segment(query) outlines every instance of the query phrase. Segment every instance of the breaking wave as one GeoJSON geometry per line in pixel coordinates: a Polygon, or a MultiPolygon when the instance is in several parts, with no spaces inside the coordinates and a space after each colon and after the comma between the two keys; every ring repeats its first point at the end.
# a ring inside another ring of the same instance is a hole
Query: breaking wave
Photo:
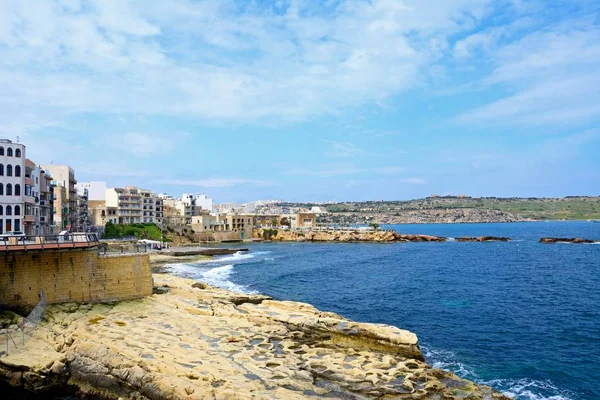
{"type": "Polygon", "coordinates": [[[234,283],[231,278],[235,273],[234,267],[239,264],[243,264],[273,260],[273,258],[266,258],[265,256],[272,253],[269,251],[265,251],[256,253],[238,252],[231,255],[218,257],[208,260],[202,260],[191,263],[187,263],[167,264],[173,274],[184,277],[201,281],[213,286],[240,293],[254,294],[259,293],[250,289],[246,286],[234,283]]]}
{"type": "Polygon", "coordinates": [[[501,392],[506,396],[518,400],[575,400],[572,394],[558,388],[549,380],[543,381],[526,378],[518,379],[498,379],[485,381],[481,379],[474,369],[457,360],[456,356],[453,352],[422,347],[424,355],[427,360],[433,367],[453,372],[460,377],[490,386],[501,392]]]}

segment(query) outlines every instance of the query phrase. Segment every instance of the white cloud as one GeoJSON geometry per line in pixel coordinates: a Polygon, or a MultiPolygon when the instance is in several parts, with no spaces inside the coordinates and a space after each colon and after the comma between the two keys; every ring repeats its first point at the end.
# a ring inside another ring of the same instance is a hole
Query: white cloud
{"type": "Polygon", "coordinates": [[[167,3],[136,0],[49,1],[33,4],[16,0],[5,0],[0,5],[0,86],[1,118],[25,112],[58,120],[77,113],[129,113],[177,116],[214,120],[253,121],[259,119],[297,120],[377,101],[414,86],[443,48],[439,46],[451,35],[468,28],[488,13],[489,0],[431,1],[427,2],[379,0],[369,2],[346,0],[321,4],[305,1],[283,2],[279,8],[253,2],[179,0],[167,3]]]}
{"type": "Polygon", "coordinates": [[[331,142],[331,150],[326,153],[326,155],[333,157],[348,158],[357,156],[365,152],[364,150],[351,143],[347,142],[331,142]]]}
{"type": "Polygon", "coordinates": [[[488,55],[493,64],[493,71],[481,81],[483,88],[503,88],[508,94],[501,98],[468,111],[455,118],[455,122],[463,124],[525,126],[571,125],[589,122],[600,117],[600,78],[597,72],[600,68],[600,28],[583,20],[566,22],[533,32],[498,48],[488,55]]]}

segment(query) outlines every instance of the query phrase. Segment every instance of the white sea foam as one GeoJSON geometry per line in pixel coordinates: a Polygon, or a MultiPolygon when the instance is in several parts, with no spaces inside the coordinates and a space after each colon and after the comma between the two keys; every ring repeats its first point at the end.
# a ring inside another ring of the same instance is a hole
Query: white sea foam
{"type": "Polygon", "coordinates": [[[210,285],[236,292],[254,294],[259,292],[250,290],[245,286],[234,283],[230,280],[231,276],[235,273],[234,268],[235,265],[253,262],[262,256],[272,253],[269,251],[251,253],[243,252],[238,252],[228,256],[218,257],[208,260],[202,260],[187,264],[167,264],[166,266],[176,275],[205,282],[210,285]]]}
{"type": "Polygon", "coordinates": [[[254,252],[250,253],[246,252],[239,252],[239,251],[231,255],[221,257],[217,257],[210,260],[206,260],[206,263],[212,264],[216,263],[223,264],[239,264],[244,262],[248,260],[252,260],[264,255],[272,253],[270,252],[272,251],[254,252]]]}
{"type": "Polygon", "coordinates": [[[508,397],[521,400],[571,400],[575,399],[568,393],[559,389],[549,381],[534,380],[527,378],[513,380],[509,379],[500,379],[482,382],[484,384],[499,389],[502,393],[508,397]]]}
{"type": "Polygon", "coordinates": [[[574,398],[571,394],[558,388],[549,381],[540,381],[527,378],[519,379],[499,379],[487,381],[481,380],[476,372],[468,366],[458,361],[456,356],[453,352],[422,347],[424,355],[427,360],[433,367],[450,371],[463,378],[472,380],[482,384],[490,386],[501,392],[508,397],[518,400],[573,400],[574,398]]]}
{"type": "Polygon", "coordinates": [[[240,293],[258,293],[250,290],[247,287],[233,283],[230,279],[231,276],[234,272],[234,266],[230,264],[219,267],[209,269],[199,274],[198,279],[209,284],[210,285],[215,286],[232,291],[240,293]]]}
{"type": "Polygon", "coordinates": [[[425,357],[431,365],[435,368],[451,371],[459,376],[467,379],[476,380],[478,376],[475,371],[464,364],[458,361],[456,356],[452,351],[439,350],[422,347],[425,357]]]}

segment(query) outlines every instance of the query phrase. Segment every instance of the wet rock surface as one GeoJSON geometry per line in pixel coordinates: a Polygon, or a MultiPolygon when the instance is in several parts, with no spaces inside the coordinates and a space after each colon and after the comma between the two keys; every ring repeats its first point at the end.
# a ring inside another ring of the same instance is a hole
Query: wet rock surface
{"type": "Polygon", "coordinates": [[[600,242],[600,241],[580,238],[563,238],[545,237],[547,238],[542,238],[538,241],[541,243],[565,243],[586,244],[596,243],[600,242]]]}
{"type": "Polygon", "coordinates": [[[207,286],[193,287],[194,281],[166,275],[154,275],[155,284],[169,290],[144,299],[110,304],[49,306],[46,319],[27,341],[27,345],[0,359],[0,376],[11,384],[39,391],[68,382],[83,391],[107,398],[154,399],[246,399],[252,398],[287,399],[319,397],[356,399],[371,398],[425,399],[501,399],[505,397],[489,388],[459,378],[452,373],[432,368],[424,362],[415,334],[391,326],[350,321],[334,313],[320,311],[308,304],[273,300],[266,296],[237,294],[207,286]]]}
{"type": "Polygon", "coordinates": [[[498,241],[507,242],[512,240],[511,238],[505,237],[486,236],[483,236],[479,237],[464,237],[456,238],[455,241],[460,242],[487,242],[498,241]]]}
{"type": "MultiPolygon", "coordinates": [[[[292,241],[300,242],[304,241],[317,242],[378,242],[382,243],[401,242],[445,242],[449,240],[448,238],[428,235],[408,234],[403,234],[393,231],[387,231],[383,230],[371,231],[350,230],[346,231],[307,231],[309,232],[280,230],[276,235],[270,230],[270,240],[283,242],[292,241]]],[[[513,239],[506,237],[487,236],[473,237],[466,236],[454,239],[458,242],[485,242],[500,241],[507,242],[513,239]]],[[[260,238],[263,236],[263,229],[254,230],[254,238],[260,238]]]]}

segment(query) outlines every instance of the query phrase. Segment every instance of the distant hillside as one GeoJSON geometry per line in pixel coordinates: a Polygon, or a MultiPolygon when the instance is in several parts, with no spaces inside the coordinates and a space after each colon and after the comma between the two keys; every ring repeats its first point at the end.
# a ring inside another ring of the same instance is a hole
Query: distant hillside
{"type": "MultiPolygon", "coordinates": [[[[374,220],[402,220],[414,215],[421,211],[427,215],[440,215],[440,218],[446,218],[446,214],[461,210],[483,210],[496,211],[500,213],[479,213],[487,217],[498,214],[499,222],[505,222],[513,218],[517,220],[560,220],[564,219],[573,220],[600,220],[600,197],[583,197],[571,196],[563,198],[504,198],[488,197],[482,198],[460,197],[431,197],[406,201],[382,201],[348,202],[329,204],[324,206],[331,214],[328,219],[335,219],[335,214],[354,217],[367,216],[374,220]],[[432,213],[431,210],[446,211],[443,213],[432,213]]],[[[311,206],[315,204],[296,204],[286,203],[287,206],[311,206]]],[[[479,215],[475,212],[469,211],[458,215],[479,215]]],[[[480,222],[495,222],[486,220],[480,222]]],[[[477,222],[469,220],[464,222],[477,222]]],[[[428,217],[427,222],[431,222],[428,217]]]]}

